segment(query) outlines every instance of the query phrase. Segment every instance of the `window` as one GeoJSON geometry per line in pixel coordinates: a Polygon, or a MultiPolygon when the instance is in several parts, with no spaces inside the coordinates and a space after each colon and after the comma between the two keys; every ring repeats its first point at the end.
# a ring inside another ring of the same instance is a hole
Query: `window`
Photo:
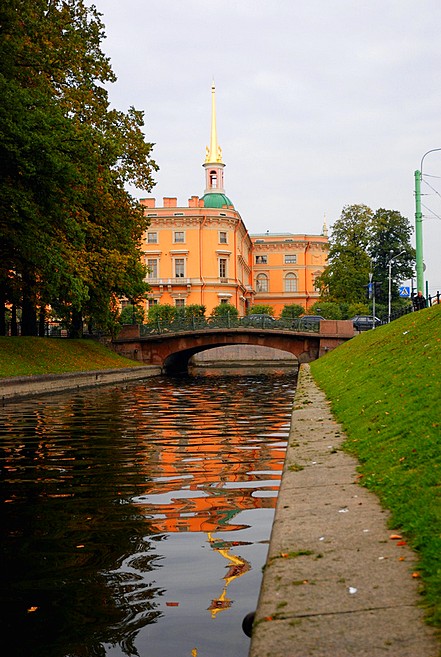
{"type": "Polygon", "coordinates": [[[226,278],[227,276],[227,259],[223,258],[219,258],[219,277],[222,278],[226,278]]]}
{"type": "Polygon", "coordinates": [[[284,258],[285,265],[286,264],[296,264],[297,262],[297,256],[294,254],[286,254],[284,258]]]}
{"type": "Polygon", "coordinates": [[[174,260],[175,270],[175,277],[177,278],[184,277],[185,269],[185,262],[184,258],[177,258],[174,260]]]}
{"type": "Polygon", "coordinates": [[[156,259],[147,259],[147,268],[148,266],[147,278],[152,278],[156,279],[158,276],[158,260],[156,259]]]}
{"type": "Polygon", "coordinates": [[[217,173],[215,170],[211,170],[209,175],[210,179],[210,187],[214,189],[215,188],[217,188],[217,173]]]}
{"type": "Polygon", "coordinates": [[[185,299],[178,298],[176,299],[175,300],[175,306],[178,307],[184,307],[185,305],[185,299]]]}
{"type": "Polygon", "coordinates": [[[266,274],[258,274],[256,278],[256,289],[257,293],[262,292],[268,292],[268,278],[266,274]]]}
{"type": "Polygon", "coordinates": [[[285,292],[296,292],[297,290],[297,278],[296,274],[292,273],[288,273],[285,277],[284,286],[285,292]]]}
{"type": "Polygon", "coordinates": [[[220,231],[219,234],[219,243],[223,244],[227,244],[227,232],[225,231],[220,231]]]}
{"type": "Polygon", "coordinates": [[[225,304],[229,303],[229,300],[225,298],[221,298],[220,301],[221,304],[225,304]]]}
{"type": "Polygon", "coordinates": [[[255,263],[258,264],[267,264],[268,260],[267,259],[267,255],[256,255],[255,258],[255,263]]]}
{"type": "Polygon", "coordinates": [[[158,242],[158,233],[156,232],[148,232],[147,235],[147,243],[152,244],[157,244],[158,242]]]}
{"type": "Polygon", "coordinates": [[[174,234],[174,243],[184,243],[185,241],[185,233],[182,231],[175,231],[174,234]]]}
{"type": "Polygon", "coordinates": [[[149,298],[148,303],[150,309],[151,307],[158,304],[158,299],[150,299],[149,298]]]}

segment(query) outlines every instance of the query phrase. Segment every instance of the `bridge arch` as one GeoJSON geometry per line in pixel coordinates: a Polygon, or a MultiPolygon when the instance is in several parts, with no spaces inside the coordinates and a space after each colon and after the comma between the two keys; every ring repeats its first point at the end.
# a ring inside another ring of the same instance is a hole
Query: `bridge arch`
{"type": "MultiPolygon", "coordinates": [[[[216,357],[219,358],[219,362],[228,367],[228,359],[222,360],[222,349],[226,350],[230,347],[240,347],[244,348],[237,359],[245,361],[252,360],[257,363],[259,362],[256,358],[256,352],[252,347],[262,350],[261,358],[263,362],[268,360],[274,358],[272,349],[269,356],[266,350],[269,349],[267,345],[239,344],[235,341],[228,344],[215,345],[217,344],[208,345],[186,349],[173,353],[165,359],[163,367],[165,373],[173,373],[184,372],[194,367],[198,368],[198,363],[202,365],[204,361],[196,361],[193,357],[200,354],[216,350],[216,357]],[[252,351],[253,357],[249,356],[249,352],[247,352],[247,348],[252,351]]],[[[284,349],[277,348],[276,350],[287,359],[291,356],[294,363],[298,363],[298,357],[284,349]]]]}

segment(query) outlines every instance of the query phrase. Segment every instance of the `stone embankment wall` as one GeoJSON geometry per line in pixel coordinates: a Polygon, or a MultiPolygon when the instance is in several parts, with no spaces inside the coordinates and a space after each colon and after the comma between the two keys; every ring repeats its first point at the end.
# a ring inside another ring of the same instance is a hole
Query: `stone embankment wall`
{"type": "Polygon", "coordinates": [[[37,395],[67,391],[99,385],[116,384],[143,379],[161,374],[161,368],[156,366],[138,366],[140,367],[66,373],[61,375],[53,374],[23,377],[15,377],[0,379],[0,401],[3,403],[37,395]]]}

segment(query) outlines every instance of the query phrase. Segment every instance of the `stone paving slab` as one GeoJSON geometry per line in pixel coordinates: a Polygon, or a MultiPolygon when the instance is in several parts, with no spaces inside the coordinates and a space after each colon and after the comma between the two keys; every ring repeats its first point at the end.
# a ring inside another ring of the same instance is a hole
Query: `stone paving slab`
{"type": "Polygon", "coordinates": [[[416,566],[416,556],[402,541],[391,538],[396,532],[388,526],[389,513],[380,507],[377,497],[357,483],[357,461],[340,449],[345,434],[332,416],[325,396],[315,385],[307,365],[303,365],[300,373],[284,470],[250,648],[249,657],[439,657],[441,650],[439,635],[424,623],[423,612],[418,605],[418,579],[412,576],[416,566]]]}

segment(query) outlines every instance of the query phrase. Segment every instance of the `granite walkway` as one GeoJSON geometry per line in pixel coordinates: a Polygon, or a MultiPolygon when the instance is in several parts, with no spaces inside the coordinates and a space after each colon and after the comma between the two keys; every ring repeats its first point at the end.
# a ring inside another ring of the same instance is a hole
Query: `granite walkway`
{"type": "Polygon", "coordinates": [[[356,461],[340,449],[344,436],[342,429],[330,413],[329,404],[314,382],[307,365],[302,365],[292,418],[292,425],[282,481],[249,653],[251,657],[439,657],[441,644],[435,631],[424,624],[422,609],[418,605],[418,578],[413,576],[416,566],[415,555],[388,525],[388,513],[382,509],[376,496],[357,484],[356,461]]]}

